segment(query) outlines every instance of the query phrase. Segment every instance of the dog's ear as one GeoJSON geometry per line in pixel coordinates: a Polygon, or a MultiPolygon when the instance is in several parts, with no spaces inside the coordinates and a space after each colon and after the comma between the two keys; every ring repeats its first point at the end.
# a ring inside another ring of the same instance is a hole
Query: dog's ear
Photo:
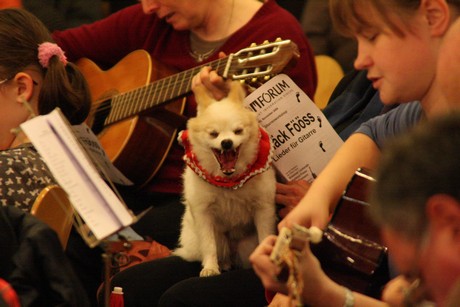
{"type": "Polygon", "coordinates": [[[236,102],[239,104],[244,101],[244,99],[246,96],[246,92],[244,88],[242,83],[239,81],[233,81],[232,83],[231,81],[231,86],[230,91],[228,95],[229,100],[236,102]]]}
{"type": "Polygon", "coordinates": [[[211,96],[209,92],[207,90],[204,85],[197,85],[193,90],[194,96],[195,94],[195,99],[197,103],[197,114],[199,114],[211,104],[214,100],[211,96]]]}
{"type": "Polygon", "coordinates": [[[228,94],[228,99],[237,103],[240,104],[244,101],[244,97],[246,97],[246,92],[244,88],[242,83],[239,81],[233,81],[230,85],[230,91],[228,94]]]}

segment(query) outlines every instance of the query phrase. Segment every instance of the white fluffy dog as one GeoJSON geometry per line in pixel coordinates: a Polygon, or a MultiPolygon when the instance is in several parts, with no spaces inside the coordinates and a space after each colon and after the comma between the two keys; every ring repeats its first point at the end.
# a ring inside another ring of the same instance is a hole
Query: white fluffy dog
{"type": "Polygon", "coordinates": [[[255,113],[243,107],[245,93],[241,84],[235,81],[227,98],[220,101],[213,100],[202,86],[197,87],[194,91],[198,107],[197,117],[190,119],[187,124],[187,130],[180,133],[179,139],[186,151],[184,156],[187,166],[183,175],[184,185],[184,204],[186,208],[182,223],[180,247],[173,253],[189,261],[201,261],[203,268],[199,276],[211,276],[233,267],[250,267],[248,256],[262,239],[275,232],[275,173],[271,166],[271,145],[269,137],[265,131],[259,127],[255,113]]]}

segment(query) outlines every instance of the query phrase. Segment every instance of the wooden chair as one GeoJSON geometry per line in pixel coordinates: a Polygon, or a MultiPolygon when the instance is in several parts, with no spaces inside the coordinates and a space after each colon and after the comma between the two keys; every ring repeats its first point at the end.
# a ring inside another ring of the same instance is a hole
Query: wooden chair
{"type": "Polygon", "coordinates": [[[65,250],[73,223],[74,210],[65,191],[60,187],[56,185],[51,185],[44,188],[40,193],[34,203],[30,213],[50,226],[58,235],[60,242],[65,250]]]}
{"type": "Polygon", "coordinates": [[[325,55],[315,55],[315,61],[317,70],[318,78],[318,84],[316,92],[313,100],[318,107],[322,109],[326,106],[333,91],[338,83],[344,75],[344,73],[339,63],[333,58],[329,56],[325,55]]]}

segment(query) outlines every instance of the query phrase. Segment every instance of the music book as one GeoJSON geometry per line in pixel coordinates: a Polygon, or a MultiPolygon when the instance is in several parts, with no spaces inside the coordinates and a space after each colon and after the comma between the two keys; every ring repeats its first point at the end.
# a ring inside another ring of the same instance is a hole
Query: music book
{"type": "Polygon", "coordinates": [[[88,243],[93,247],[97,241],[102,240],[137,221],[137,217],[131,212],[104,180],[84,146],[85,142],[79,141],[71,126],[58,108],[50,113],[35,117],[20,125],[21,129],[27,136],[44,160],[57,182],[67,193],[70,201],[78,214],[84,221],[89,230],[88,234],[96,239],[88,243]]]}
{"type": "Polygon", "coordinates": [[[87,153],[90,157],[97,169],[101,175],[108,178],[112,182],[119,184],[128,186],[133,185],[133,182],[126,177],[120,170],[113,165],[99,141],[97,137],[89,127],[86,123],[78,125],[72,125],[71,128],[73,132],[87,153]]]}
{"type": "Polygon", "coordinates": [[[343,142],[321,111],[311,99],[294,83],[290,77],[284,74],[278,74],[245,98],[246,107],[257,113],[259,123],[269,133],[274,153],[273,158],[273,163],[281,180],[290,181],[302,179],[311,182],[326,165],[343,142]]]}

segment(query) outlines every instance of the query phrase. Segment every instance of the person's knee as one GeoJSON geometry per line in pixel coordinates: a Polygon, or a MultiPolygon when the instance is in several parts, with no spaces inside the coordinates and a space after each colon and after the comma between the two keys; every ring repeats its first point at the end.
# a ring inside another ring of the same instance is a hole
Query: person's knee
{"type": "Polygon", "coordinates": [[[179,291],[179,294],[176,288],[175,290],[175,286],[173,286],[163,293],[158,302],[158,307],[175,307],[186,306],[184,303],[182,295],[179,291]]]}
{"type": "Polygon", "coordinates": [[[177,283],[164,292],[160,298],[158,304],[159,307],[175,307],[186,306],[199,305],[199,303],[195,300],[199,300],[199,296],[196,291],[197,289],[196,281],[200,282],[198,277],[194,278],[194,277],[182,281],[177,283]]]}

